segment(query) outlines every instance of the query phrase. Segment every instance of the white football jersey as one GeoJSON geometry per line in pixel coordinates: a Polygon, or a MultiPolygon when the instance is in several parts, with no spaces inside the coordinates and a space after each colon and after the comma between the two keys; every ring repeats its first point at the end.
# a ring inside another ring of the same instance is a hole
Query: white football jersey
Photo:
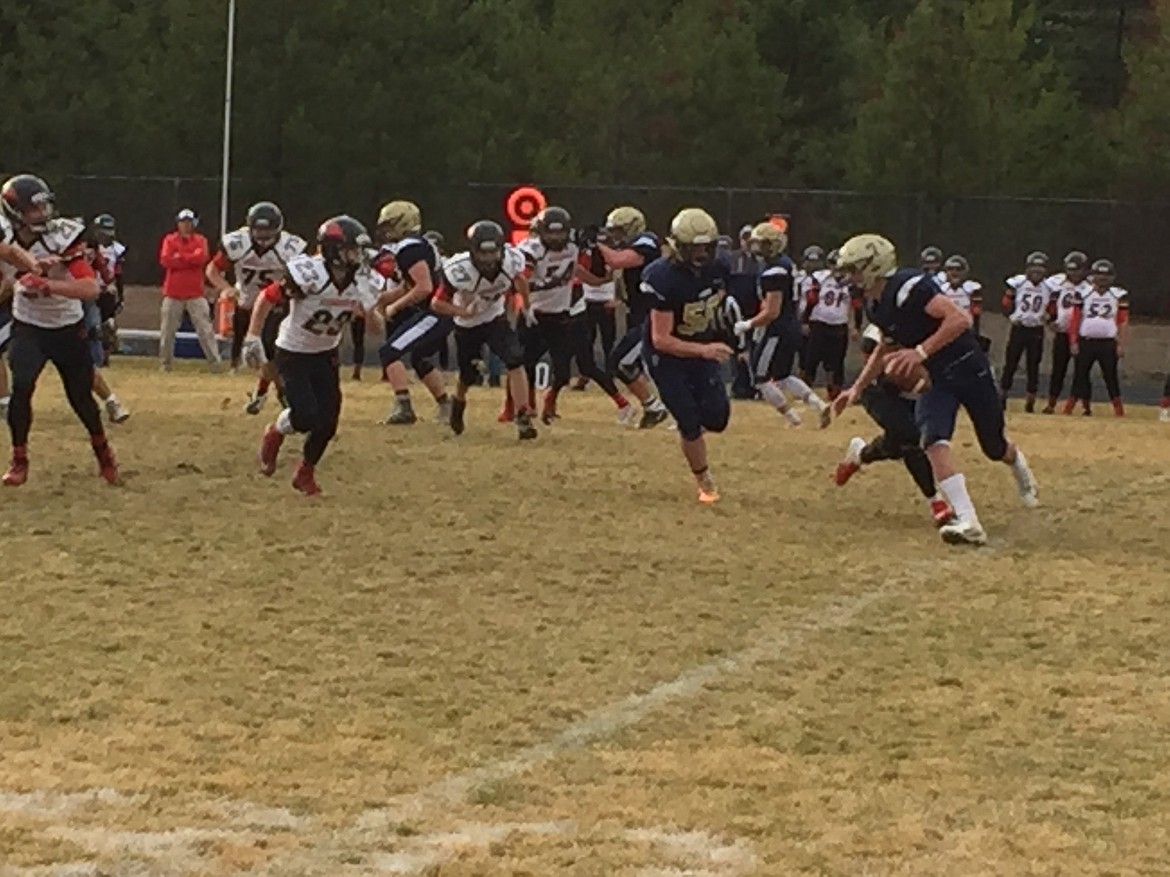
{"type": "MultiPolygon", "coordinates": [[[[116,277],[120,272],[120,268],[125,259],[126,247],[120,242],[115,240],[111,244],[98,246],[98,250],[109,270],[112,277],[116,277]]],[[[112,283],[111,286],[106,288],[112,288],[112,283]]]]}
{"type": "Polygon", "coordinates": [[[936,280],[942,292],[956,305],[968,313],[972,312],[973,299],[982,295],[982,285],[976,281],[966,280],[955,286],[951,285],[944,272],[939,275],[936,280]]]}
{"type": "Polygon", "coordinates": [[[475,314],[471,318],[455,317],[456,326],[467,328],[487,323],[504,315],[506,311],[506,297],[512,290],[516,279],[525,272],[527,265],[525,256],[516,248],[505,244],[500,272],[494,279],[488,280],[481,275],[468,252],[460,253],[448,259],[444,266],[444,284],[445,292],[456,306],[472,310],[475,314]]]}
{"type": "Polygon", "coordinates": [[[548,250],[537,236],[532,236],[520,243],[519,248],[533,270],[529,279],[530,291],[530,305],[534,311],[545,313],[560,313],[570,311],[572,304],[573,281],[580,251],[576,244],[570,243],[560,251],[548,250]]]}
{"type": "Polygon", "coordinates": [[[582,284],[583,297],[586,302],[609,302],[614,300],[616,296],[616,284],[613,280],[600,286],[594,286],[587,284],[582,284]]]}
{"type": "Polygon", "coordinates": [[[813,277],[817,286],[817,299],[809,315],[810,321],[833,325],[846,325],[852,308],[852,298],[848,284],[836,278],[831,270],[826,269],[814,273],[813,277]]]}
{"type": "Polygon", "coordinates": [[[1116,338],[1118,334],[1118,318],[1121,311],[1128,308],[1127,291],[1119,287],[1113,287],[1103,292],[1090,288],[1080,299],[1082,311],[1079,332],[1080,338],[1116,338]]]}
{"type": "Polygon", "coordinates": [[[820,287],[817,278],[818,272],[808,272],[799,268],[794,275],[794,290],[796,297],[798,319],[804,320],[809,308],[808,301],[810,294],[820,287]]]}
{"type": "Polygon", "coordinates": [[[260,252],[255,249],[249,230],[246,226],[223,235],[220,247],[235,271],[235,287],[239,294],[239,306],[249,309],[262,289],[282,277],[286,266],[294,258],[304,253],[306,249],[306,242],[298,236],[282,231],[278,240],[270,249],[260,252]]]}
{"type": "Polygon", "coordinates": [[[1045,322],[1047,306],[1051,295],[1046,279],[1034,284],[1023,275],[1017,275],[1007,279],[1006,283],[1013,304],[1009,319],[1012,324],[1032,328],[1042,326],[1045,322]]]}
{"type": "Polygon", "coordinates": [[[1083,280],[1079,283],[1073,283],[1066,274],[1062,273],[1048,278],[1045,282],[1052,300],[1055,304],[1055,325],[1058,332],[1067,332],[1073,308],[1079,298],[1091,291],[1091,285],[1087,280],[1083,280]]]}
{"type": "Polygon", "coordinates": [[[331,278],[326,261],[320,256],[301,255],[293,258],[286,267],[287,276],[300,292],[300,296],[290,296],[288,314],[280,323],[276,344],[278,348],[293,353],[320,353],[338,348],[342,331],[354,318],[363,316],[375,306],[380,293],[385,287],[384,277],[364,266],[358,269],[352,281],[343,289],[338,289],[331,278]]]}
{"type": "MultiPolygon", "coordinates": [[[[21,322],[44,328],[60,328],[80,322],[83,317],[83,306],[81,300],[51,295],[23,287],[18,281],[15,286],[12,310],[14,318],[21,322]]],[[[48,222],[46,231],[25,249],[34,257],[41,258],[63,255],[73,249],[77,258],[84,258],[84,248],[76,246],[82,241],[86,229],[84,224],[73,219],[55,218],[48,222]]]]}

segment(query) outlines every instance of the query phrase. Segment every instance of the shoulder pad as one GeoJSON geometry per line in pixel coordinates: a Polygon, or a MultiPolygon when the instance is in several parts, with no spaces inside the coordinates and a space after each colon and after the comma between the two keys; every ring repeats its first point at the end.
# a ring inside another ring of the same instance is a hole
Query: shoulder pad
{"type": "MultiPolygon", "coordinates": [[[[534,258],[540,258],[544,253],[544,249],[542,243],[538,237],[534,236],[530,236],[521,241],[512,248],[525,255],[534,258]]],[[[504,245],[507,247],[513,245],[504,245]]]]}
{"type": "Polygon", "coordinates": [[[379,273],[367,265],[359,269],[355,275],[355,280],[360,284],[364,284],[371,290],[375,292],[380,292],[386,289],[386,279],[379,273]]]}
{"type": "MultiPolygon", "coordinates": [[[[463,284],[470,283],[473,276],[474,266],[472,266],[469,252],[461,252],[447,259],[443,267],[443,271],[445,280],[458,288],[463,284]]],[[[505,257],[505,272],[507,269],[507,251],[505,257]]]]}
{"type": "Polygon", "coordinates": [[[111,246],[115,259],[121,261],[124,257],[127,251],[127,249],[125,245],[119,241],[114,241],[111,246]]]}
{"type": "Polygon", "coordinates": [[[302,255],[290,260],[286,267],[289,278],[301,292],[307,295],[318,294],[329,282],[328,274],[323,261],[320,257],[306,256],[302,255]]]}
{"type": "Polygon", "coordinates": [[[0,243],[8,243],[14,238],[14,232],[7,218],[0,214],[0,243]]]}
{"type": "Polygon", "coordinates": [[[48,250],[55,254],[63,254],[80,241],[84,235],[86,228],[84,224],[75,220],[67,218],[57,218],[49,221],[46,232],[42,236],[42,240],[48,250]]]}
{"type": "Polygon", "coordinates": [[[307,247],[306,241],[298,236],[287,232],[282,232],[277,248],[280,256],[287,261],[305,252],[307,247]]]}
{"type": "Polygon", "coordinates": [[[823,283],[827,279],[832,276],[832,271],[829,269],[823,269],[812,273],[811,277],[819,283],[823,283]]]}
{"type": "Polygon", "coordinates": [[[982,285],[978,281],[969,280],[964,282],[962,289],[967,292],[971,293],[976,292],[982,289],[982,285]]]}
{"type": "Polygon", "coordinates": [[[228,259],[233,262],[238,261],[247,253],[251,246],[250,232],[246,227],[225,234],[221,241],[221,246],[228,259]]]}
{"type": "Polygon", "coordinates": [[[875,324],[871,323],[865,329],[862,334],[862,337],[875,343],[876,344],[881,344],[884,336],[881,329],[875,324]]]}
{"type": "MultiPolygon", "coordinates": [[[[767,266],[761,273],[760,277],[785,276],[790,274],[788,268],[782,264],[767,266]]],[[[807,276],[802,280],[815,280],[815,277],[807,276]]]]}
{"type": "Polygon", "coordinates": [[[1022,275],[1015,275],[1006,279],[1005,283],[1009,288],[1018,289],[1024,282],[1026,278],[1022,275]]]}
{"type": "Polygon", "coordinates": [[[1116,298],[1120,300],[1128,296],[1128,292],[1125,288],[1117,287],[1116,286],[1111,288],[1111,292],[1114,296],[1116,298]]]}
{"type": "Polygon", "coordinates": [[[660,249],[660,244],[656,235],[650,232],[643,232],[637,236],[631,244],[631,247],[635,249],[652,247],[656,249],[660,249]]]}
{"type": "Polygon", "coordinates": [[[505,245],[502,264],[503,271],[511,277],[515,277],[523,273],[526,267],[526,260],[524,255],[519,248],[509,245],[505,245]]]}

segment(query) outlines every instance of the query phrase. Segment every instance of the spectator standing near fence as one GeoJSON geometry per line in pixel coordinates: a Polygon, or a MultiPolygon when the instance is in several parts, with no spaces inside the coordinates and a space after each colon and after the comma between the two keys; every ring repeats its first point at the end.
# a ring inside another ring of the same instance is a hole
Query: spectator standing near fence
{"type": "Polygon", "coordinates": [[[176,230],[165,236],[162,242],[159,260],[166,273],[164,277],[159,354],[162,371],[170,371],[173,362],[175,338],[184,312],[188,314],[198,336],[201,347],[214,372],[220,370],[221,360],[212,325],[210,305],[204,294],[205,269],[210,257],[207,239],[196,230],[197,221],[194,211],[183,208],[176,217],[176,230]]]}

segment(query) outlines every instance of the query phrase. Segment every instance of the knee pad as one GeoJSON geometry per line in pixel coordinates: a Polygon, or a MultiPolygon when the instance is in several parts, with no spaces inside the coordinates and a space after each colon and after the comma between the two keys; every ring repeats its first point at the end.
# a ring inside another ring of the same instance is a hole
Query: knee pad
{"type": "Polygon", "coordinates": [[[420,380],[425,379],[431,372],[435,370],[436,366],[434,361],[436,357],[425,357],[417,360],[414,364],[414,370],[417,376],[420,380]]]}
{"type": "Polygon", "coordinates": [[[706,431],[714,433],[721,433],[727,428],[730,417],[730,405],[721,405],[723,406],[711,407],[702,412],[702,426],[706,431]]]}
{"type": "Polygon", "coordinates": [[[387,341],[380,346],[378,351],[379,359],[383,368],[401,359],[404,352],[394,347],[391,341],[387,341]]]}
{"type": "Polygon", "coordinates": [[[697,422],[695,423],[676,421],[679,435],[685,441],[694,441],[701,437],[703,433],[703,426],[697,422]]]}
{"type": "Polygon", "coordinates": [[[986,457],[990,460],[997,462],[1002,461],[1008,451],[1008,442],[1002,432],[999,435],[987,437],[986,439],[982,436],[976,435],[981,449],[986,457]]]}

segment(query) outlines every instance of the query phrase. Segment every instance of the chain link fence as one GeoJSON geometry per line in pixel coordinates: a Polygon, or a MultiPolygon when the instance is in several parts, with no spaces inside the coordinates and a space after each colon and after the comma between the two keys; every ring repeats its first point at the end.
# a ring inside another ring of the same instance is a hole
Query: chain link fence
{"type": "MultiPolygon", "coordinates": [[[[976,278],[995,291],[1006,276],[1018,273],[1028,252],[1041,249],[1058,261],[1069,249],[1082,249],[1093,258],[1108,257],[1118,265],[1119,283],[1131,290],[1133,311],[1143,317],[1170,317],[1161,248],[1170,242],[1170,203],[971,197],[935,201],[919,195],[883,195],[842,191],[618,186],[550,186],[543,189],[551,202],[567,207],[581,224],[599,222],[614,205],[633,204],[645,211],[652,228],[664,232],[672,215],[683,206],[703,206],[733,235],[740,226],[774,212],[790,216],[791,249],[796,252],[813,242],[831,248],[858,231],[879,231],[896,242],[906,263],[914,262],[919,251],[929,243],[968,256],[976,278]]],[[[469,223],[483,217],[504,222],[504,200],[515,184],[475,183],[372,192],[338,181],[309,179],[234,180],[229,215],[233,224],[240,223],[249,203],[267,198],[281,204],[291,229],[309,238],[322,218],[345,211],[372,222],[379,204],[390,197],[411,197],[422,206],[427,227],[439,230],[454,243],[469,223]]],[[[161,277],[156,257],[159,243],[180,207],[194,208],[203,219],[203,231],[213,240],[218,236],[219,180],[210,178],[104,177],[72,176],[54,182],[62,212],[88,216],[107,211],[117,216],[120,235],[129,248],[126,272],[128,284],[156,284],[161,277]]]]}

